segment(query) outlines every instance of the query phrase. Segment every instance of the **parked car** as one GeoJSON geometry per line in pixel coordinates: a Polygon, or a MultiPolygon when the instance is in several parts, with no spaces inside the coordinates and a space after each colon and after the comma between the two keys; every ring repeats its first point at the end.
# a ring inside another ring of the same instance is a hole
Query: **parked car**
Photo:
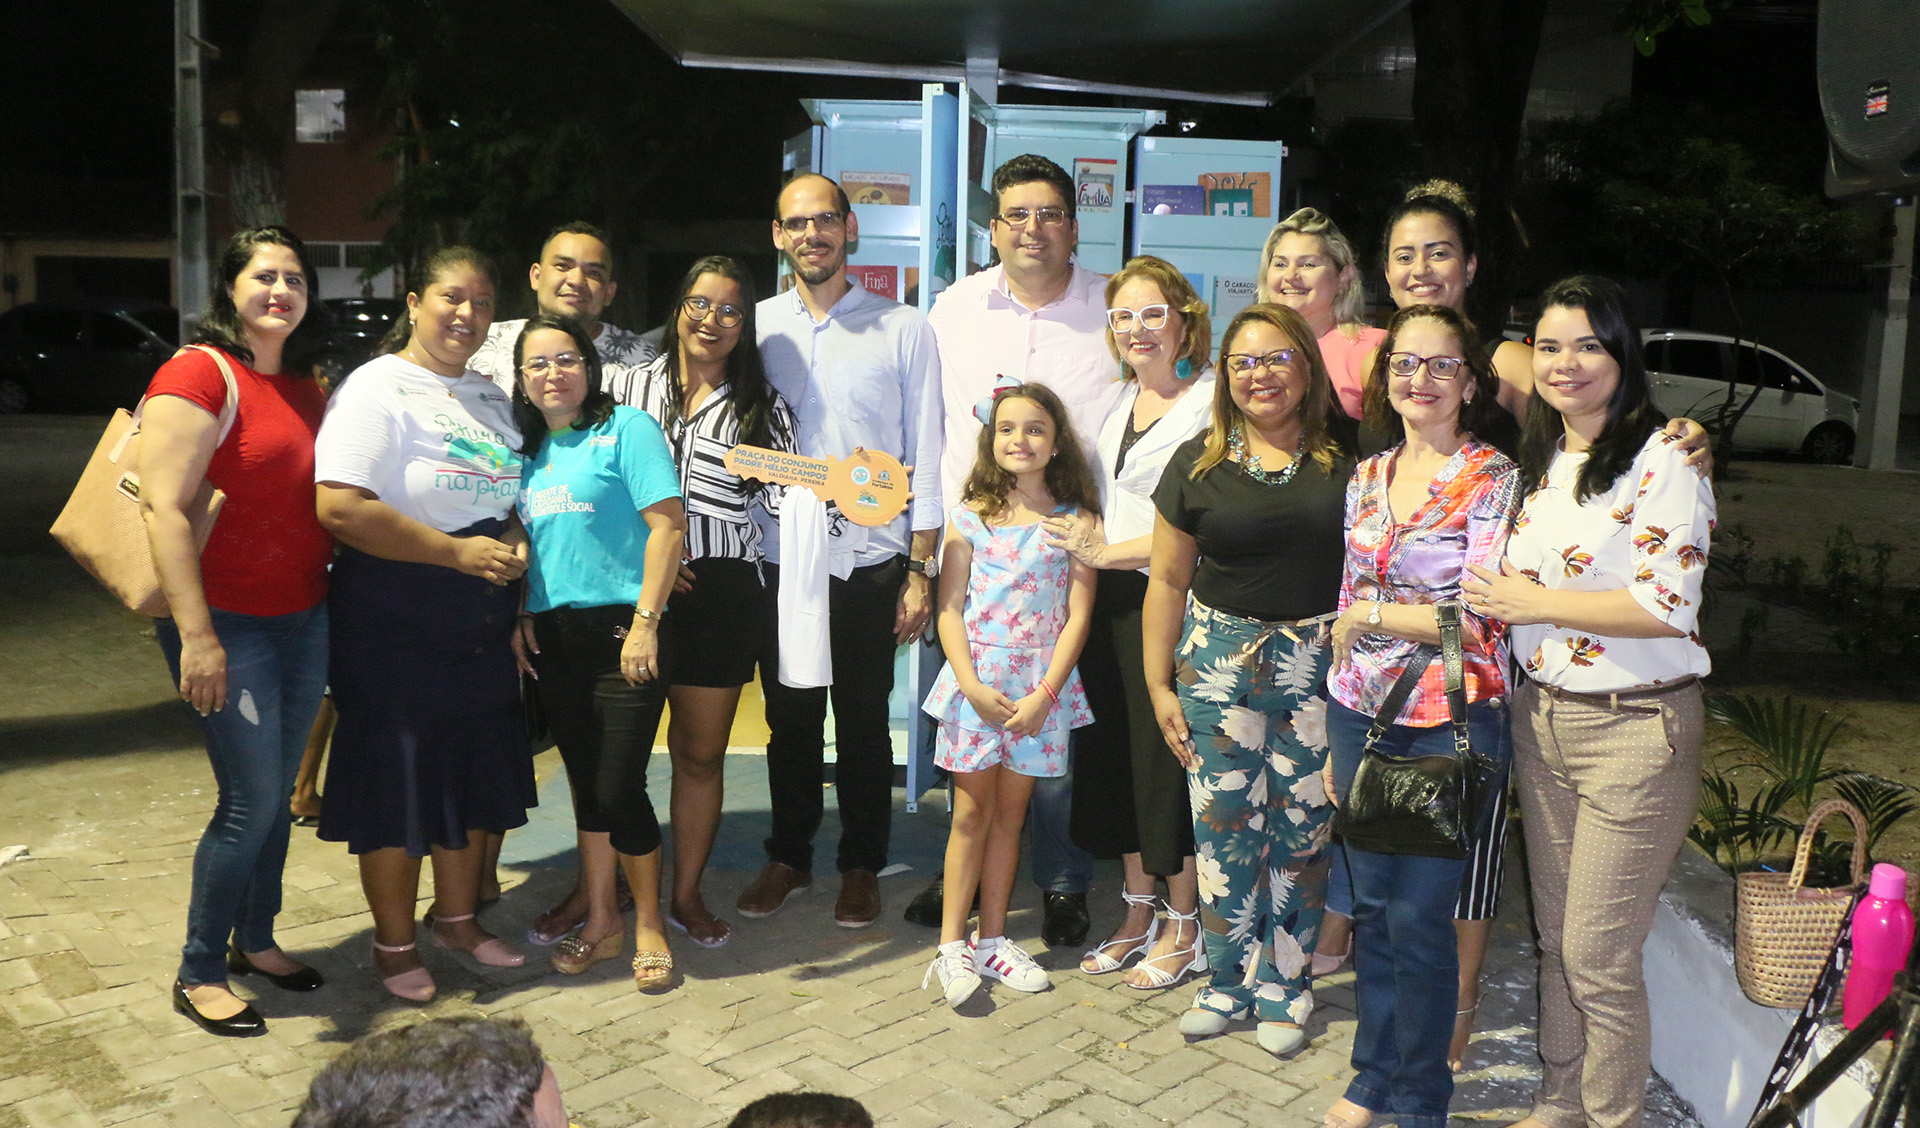
{"type": "Polygon", "coordinates": [[[104,411],[137,405],[154,372],[177,350],[178,312],[158,302],[124,299],[104,299],[91,301],[26,303],[0,314],[0,413],[39,411],[104,411]]]}
{"type": "Polygon", "coordinates": [[[1845,463],[1852,457],[1858,426],[1859,400],[1828,389],[1800,365],[1764,344],[1689,330],[1655,329],[1643,332],[1647,367],[1656,404],[1670,415],[1684,415],[1711,425],[1726,406],[1729,374],[1733,374],[1735,409],[1753,396],[1752,405],[1741,418],[1734,433],[1735,445],[1741,449],[1797,452],[1818,463],[1845,463]]]}
{"type": "Polygon", "coordinates": [[[355,297],[322,299],[332,321],[323,355],[323,373],[330,383],[336,384],[354,369],[372,358],[381,340],[393,324],[406,316],[406,303],[400,299],[355,297]]]}

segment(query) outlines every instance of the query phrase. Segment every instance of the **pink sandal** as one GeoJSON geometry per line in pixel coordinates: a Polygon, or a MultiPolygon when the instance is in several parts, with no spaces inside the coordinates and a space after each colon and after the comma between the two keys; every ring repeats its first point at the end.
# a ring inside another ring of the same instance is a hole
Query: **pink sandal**
{"type": "Polygon", "coordinates": [[[484,966],[509,968],[522,966],[525,962],[525,954],[496,937],[489,936],[469,949],[443,938],[438,929],[439,924],[453,924],[473,920],[475,914],[470,913],[460,916],[441,916],[436,918],[432,941],[437,948],[454,951],[465,951],[484,966]]]}

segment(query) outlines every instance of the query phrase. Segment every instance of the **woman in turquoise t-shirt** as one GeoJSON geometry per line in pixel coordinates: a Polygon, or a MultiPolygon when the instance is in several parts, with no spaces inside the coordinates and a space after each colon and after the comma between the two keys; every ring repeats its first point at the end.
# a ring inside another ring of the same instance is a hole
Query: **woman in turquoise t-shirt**
{"type": "Polygon", "coordinates": [[[574,321],[542,315],[530,319],[515,345],[515,411],[528,457],[517,507],[532,546],[526,601],[513,642],[522,669],[534,674],[542,706],[565,761],[574,796],[581,870],[590,905],[586,921],[557,945],[551,961],[562,973],[575,974],[622,953],[625,930],[615,898],[615,860],[624,867],[636,904],[635,982],[643,991],[670,987],[673,969],[660,911],[661,833],[645,784],[648,762],[663,707],[671,637],[663,616],[681,560],[687,524],[675,464],[659,426],[646,413],[616,404],[602,386],[600,362],[589,335],[574,321]]]}

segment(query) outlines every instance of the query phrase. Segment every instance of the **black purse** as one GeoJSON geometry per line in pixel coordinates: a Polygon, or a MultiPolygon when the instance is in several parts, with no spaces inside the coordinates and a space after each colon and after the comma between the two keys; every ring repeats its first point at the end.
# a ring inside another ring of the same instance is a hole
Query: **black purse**
{"type": "Polygon", "coordinates": [[[1376,853],[1461,859],[1469,854],[1482,811],[1485,783],[1495,766],[1472,750],[1469,738],[1460,631],[1460,606],[1449,600],[1436,605],[1442,644],[1421,646],[1392,689],[1369,730],[1361,759],[1346,799],[1336,813],[1335,830],[1347,844],[1376,853]],[[1396,719],[1415,686],[1436,655],[1444,660],[1446,691],[1454,737],[1454,754],[1401,758],[1381,752],[1377,746],[1396,719]]]}

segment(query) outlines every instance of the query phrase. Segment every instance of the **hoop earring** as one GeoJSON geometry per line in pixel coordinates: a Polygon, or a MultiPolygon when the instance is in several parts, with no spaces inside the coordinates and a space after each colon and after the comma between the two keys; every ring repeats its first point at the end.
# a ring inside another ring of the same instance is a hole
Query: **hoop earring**
{"type": "Polygon", "coordinates": [[[1191,379],[1193,368],[1191,360],[1186,357],[1181,357],[1174,367],[1176,378],[1182,381],[1191,379]]]}

